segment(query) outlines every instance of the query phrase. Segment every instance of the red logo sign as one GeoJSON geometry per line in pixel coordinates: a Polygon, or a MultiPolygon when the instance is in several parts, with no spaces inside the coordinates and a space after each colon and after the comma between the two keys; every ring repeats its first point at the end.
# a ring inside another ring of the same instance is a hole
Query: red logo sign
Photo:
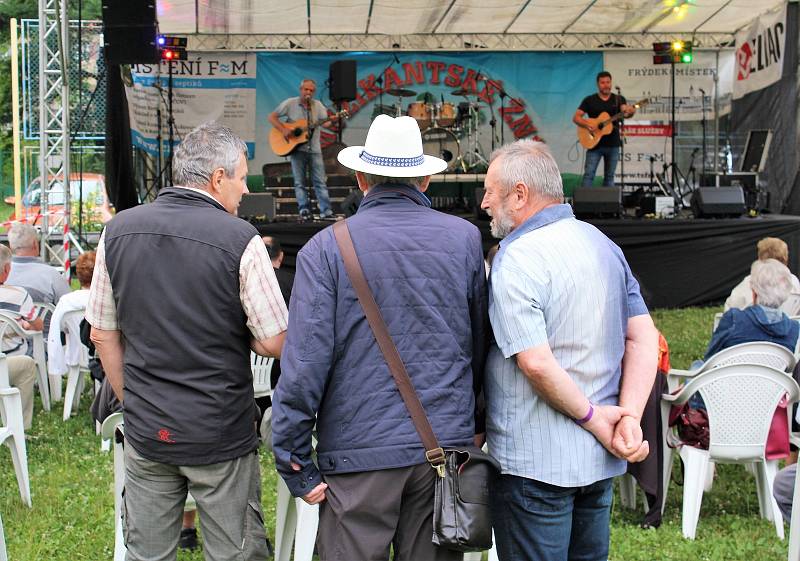
{"type": "Polygon", "coordinates": [[[737,75],[737,81],[746,80],[749,76],[751,67],[750,63],[753,55],[751,45],[749,41],[747,41],[736,51],[738,68],[737,75]]]}
{"type": "Polygon", "coordinates": [[[157,435],[159,439],[163,442],[168,443],[175,443],[170,432],[167,429],[163,428],[158,431],[157,435]]]}

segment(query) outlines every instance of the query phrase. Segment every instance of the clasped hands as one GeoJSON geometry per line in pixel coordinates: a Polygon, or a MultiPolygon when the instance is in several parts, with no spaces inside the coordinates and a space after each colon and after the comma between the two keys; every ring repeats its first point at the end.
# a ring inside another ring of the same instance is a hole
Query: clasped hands
{"type": "Polygon", "coordinates": [[[623,407],[607,405],[595,405],[593,417],[582,426],[592,433],[599,442],[610,452],[617,457],[632,463],[643,461],[649,454],[649,442],[644,440],[639,419],[633,412],[623,407]]]}

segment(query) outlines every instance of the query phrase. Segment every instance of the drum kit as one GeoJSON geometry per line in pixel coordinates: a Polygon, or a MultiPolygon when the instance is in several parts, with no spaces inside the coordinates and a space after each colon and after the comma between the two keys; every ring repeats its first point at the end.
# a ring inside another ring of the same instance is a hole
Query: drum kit
{"type": "Polygon", "coordinates": [[[448,165],[446,172],[466,172],[473,171],[480,166],[487,167],[488,163],[481,151],[477,136],[477,130],[482,105],[469,99],[475,93],[463,89],[453,90],[450,95],[464,97],[465,101],[454,103],[445,101],[443,97],[439,103],[435,102],[433,96],[427,93],[422,96],[423,100],[410,102],[403,112],[403,98],[419,96],[416,91],[408,89],[388,89],[385,94],[396,97],[397,101],[390,105],[377,104],[373,112],[373,118],[379,114],[385,114],[396,118],[404,114],[413,118],[417,121],[422,132],[423,149],[425,153],[437,156],[446,161],[448,165]],[[465,149],[462,153],[462,142],[465,149]]]}

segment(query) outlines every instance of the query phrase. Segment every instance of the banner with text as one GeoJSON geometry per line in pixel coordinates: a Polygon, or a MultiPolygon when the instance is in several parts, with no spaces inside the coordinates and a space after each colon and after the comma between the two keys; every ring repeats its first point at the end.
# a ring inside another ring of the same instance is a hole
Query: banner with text
{"type": "Polygon", "coordinates": [[[254,54],[215,53],[189,54],[188,60],[131,65],[130,76],[125,76],[126,90],[129,107],[133,145],[153,154],[158,151],[159,123],[164,155],[169,153],[169,65],[172,66],[172,103],[175,128],[174,137],[176,146],[184,134],[203,122],[215,120],[229,127],[247,143],[250,159],[254,155],[255,145],[256,60],[254,54]]]}
{"type": "MultiPolygon", "coordinates": [[[[707,119],[714,119],[715,86],[719,97],[720,116],[730,112],[733,91],[732,74],[734,66],[734,53],[729,50],[716,52],[695,51],[692,64],[675,64],[675,108],[676,120],[701,120],[704,108],[707,119]]],[[[608,52],[604,54],[605,68],[612,74],[614,87],[618,87],[629,103],[646,98],[649,103],[637,110],[635,120],[660,121],[669,121],[671,117],[671,65],[654,65],[652,51],[608,52]]]]}
{"type": "Polygon", "coordinates": [[[734,73],[734,86],[733,95],[734,99],[738,99],[751,92],[759,90],[780,80],[782,76],[784,54],[787,4],[785,2],[781,9],[761,16],[748,28],[743,30],[736,34],[735,42],[736,48],[736,64],[734,73]]]}
{"type": "MultiPolygon", "coordinates": [[[[575,131],[571,119],[583,97],[595,91],[595,76],[602,68],[602,53],[493,52],[471,53],[404,52],[392,53],[258,53],[258,82],[256,100],[256,133],[255,158],[249,170],[254,174],[263,164],[284,161],[271,151],[267,138],[270,128],[267,117],[283,99],[298,95],[300,80],[312,77],[318,84],[316,97],[330,107],[326,85],[331,62],[343,59],[355,60],[357,64],[357,99],[344,105],[351,115],[343,127],[342,142],[347,145],[363,145],[370,122],[378,114],[411,114],[418,117],[427,154],[445,153],[455,159],[451,171],[470,169],[489,157],[492,145],[492,120],[497,124],[494,130],[495,147],[518,138],[538,138],[548,143],[564,173],[580,173],[582,164],[575,148],[575,131]],[[405,90],[405,97],[390,94],[405,90]]],[[[323,147],[337,141],[335,128],[322,130],[323,147]]]]}

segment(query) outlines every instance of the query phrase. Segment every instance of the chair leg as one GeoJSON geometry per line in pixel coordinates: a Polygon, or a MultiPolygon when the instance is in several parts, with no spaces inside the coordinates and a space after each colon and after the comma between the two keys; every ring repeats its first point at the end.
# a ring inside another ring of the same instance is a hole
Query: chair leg
{"type": "Polygon", "coordinates": [[[636,500],[637,486],[635,478],[629,474],[625,473],[618,479],[620,490],[620,498],[622,506],[632,509],[636,509],[636,500]]]}
{"type": "Polygon", "coordinates": [[[708,468],[709,457],[707,452],[688,446],[683,446],[680,453],[685,465],[684,480],[682,527],[683,536],[688,539],[695,539],[696,532],[702,500],[704,483],[708,468]]]}
{"type": "Polygon", "coordinates": [[[297,521],[297,514],[294,500],[282,478],[278,476],[277,486],[276,515],[276,529],[274,561],[290,561],[297,521]]]}
{"type": "Polygon", "coordinates": [[[50,374],[48,375],[49,381],[51,402],[54,403],[59,402],[63,399],[62,392],[62,375],[50,374]]]}
{"type": "Polygon", "coordinates": [[[78,366],[70,366],[68,375],[66,391],[64,401],[63,420],[66,421],[70,418],[71,413],[73,409],[73,403],[75,399],[81,379],[82,375],[78,366]]]}
{"type": "Polygon", "coordinates": [[[47,371],[44,347],[43,336],[40,333],[32,338],[33,357],[37,365],[38,375],[38,382],[43,404],[44,411],[50,411],[51,407],[50,392],[47,371]]]}
{"type": "Polygon", "coordinates": [[[299,499],[295,499],[297,511],[297,526],[295,538],[294,561],[312,561],[314,546],[316,541],[319,519],[319,509],[318,505],[310,505],[299,499]]]}
{"type": "Polygon", "coordinates": [[[770,498],[765,491],[766,487],[766,471],[762,469],[761,462],[747,464],[748,470],[754,475],[758,500],[760,517],[770,521],[772,521],[770,498]]]}
{"type": "Polygon", "coordinates": [[[662,403],[661,407],[662,427],[662,436],[663,456],[662,471],[663,475],[662,488],[662,494],[663,498],[661,510],[662,516],[667,502],[667,497],[673,464],[674,460],[675,450],[667,445],[667,436],[670,430],[668,426],[669,404],[662,403]]]}
{"type": "Polygon", "coordinates": [[[777,503],[773,495],[773,483],[778,470],[778,464],[777,460],[767,460],[758,466],[763,472],[763,494],[766,495],[766,509],[770,516],[767,518],[774,522],[779,539],[783,540],[785,538],[783,518],[777,503]]]}
{"type": "Polygon", "coordinates": [[[18,433],[11,436],[9,445],[11,452],[14,468],[22,500],[28,507],[32,507],[29,478],[27,457],[24,433],[18,433]]]}
{"type": "Polygon", "coordinates": [[[4,530],[1,517],[0,520],[0,561],[8,561],[7,552],[4,534],[4,530]]]}

